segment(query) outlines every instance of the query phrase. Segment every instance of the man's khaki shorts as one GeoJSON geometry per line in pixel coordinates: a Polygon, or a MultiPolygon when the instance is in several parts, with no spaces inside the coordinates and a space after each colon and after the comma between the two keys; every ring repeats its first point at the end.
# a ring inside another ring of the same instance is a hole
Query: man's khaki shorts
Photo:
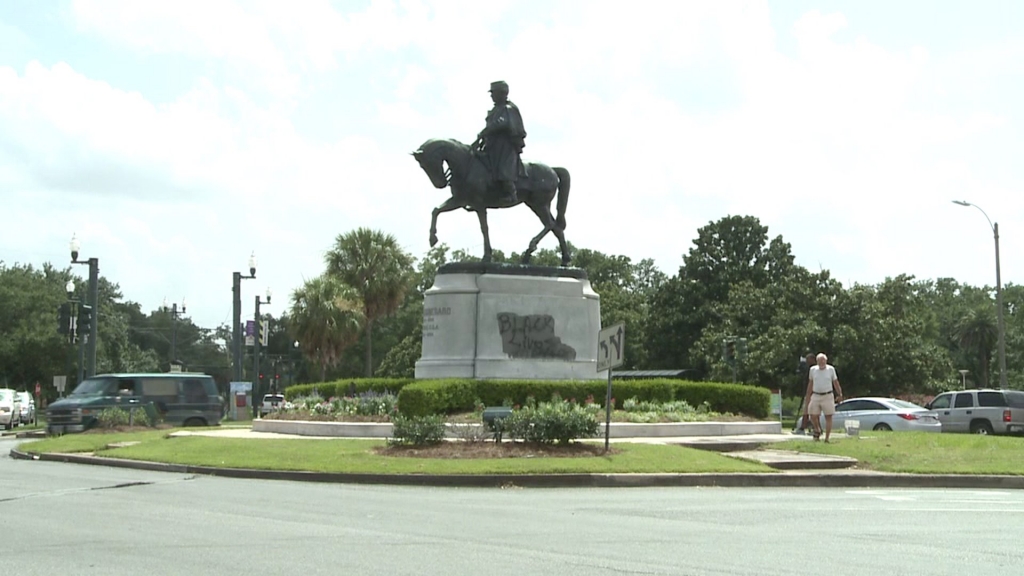
{"type": "Polygon", "coordinates": [[[829,416],[834,415],[835,411],[834,394],[813,394],[813,392],[808,407],[808,412],[810,415],[823,414],[829,416]]]}

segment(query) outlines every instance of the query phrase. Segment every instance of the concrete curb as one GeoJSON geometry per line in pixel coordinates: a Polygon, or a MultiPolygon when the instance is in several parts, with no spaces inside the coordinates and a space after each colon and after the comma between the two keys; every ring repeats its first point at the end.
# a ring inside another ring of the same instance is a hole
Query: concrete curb
{"type": "Polygon", "coordinates": [[[13,448],[10,452],[11,458],[107,466],[122,468],[188,474],[199,474],[244,479],[280,480],[331,483],[430,486],[441,487],[521,487],[544,488],[617,487],[814,487],[835,488],[960,488],[983,489],[1024,489],[1024,476],[964,475],[923,475],[880,473],[763,473],[703,474],[672,473],[660,474],[542,474],[520,475],[407,475],[328,473],[221,468],[158,463],[75,454],[27,453],[13,448]]]}

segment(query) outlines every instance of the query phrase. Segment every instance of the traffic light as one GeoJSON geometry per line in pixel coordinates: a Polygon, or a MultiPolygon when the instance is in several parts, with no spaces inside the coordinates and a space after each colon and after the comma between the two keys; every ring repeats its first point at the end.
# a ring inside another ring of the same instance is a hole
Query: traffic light
{"type": "Polygon", "coordinates": [[[66,335],[70,336],[72,332],[71,327],[72,327],[71,316],[71,302],[65,302],[59,306],[58,315],[58,333],[62,335],[66,335]]]}
{"type": "Polygon", "coordinates": [[[92,306],[84,305],[80,305],[79,308],[77,323],[77,329],[80,334],[90,334],[93,320],[94,322],[93,314],[93,310],[92,306]]]}
{"type": "Polygon", "coordinates": [[[736,358],[736,341],[732,339],[727,340],[723,340],[723,357],[726,362],[731,364],[735,362],[736,358]]]}

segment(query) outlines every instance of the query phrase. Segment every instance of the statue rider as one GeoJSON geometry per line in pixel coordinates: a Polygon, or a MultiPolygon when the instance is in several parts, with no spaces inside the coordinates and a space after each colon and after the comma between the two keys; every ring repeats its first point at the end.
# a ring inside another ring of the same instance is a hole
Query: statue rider
{"type": "Polygon", "coordinates": [[[518,202],[515,182],[520,175],[527,176],[520,157],[525,144],[526,133],[519,110],[508,98],[509,87],[505,81],[491,82],[490,91],[494,106],[487,115],[485,128],[480,132],[473,148],[484,153],[489,167],[492,182],[497,182],[502,196],[502,202],[512,206],[518,202]]]}

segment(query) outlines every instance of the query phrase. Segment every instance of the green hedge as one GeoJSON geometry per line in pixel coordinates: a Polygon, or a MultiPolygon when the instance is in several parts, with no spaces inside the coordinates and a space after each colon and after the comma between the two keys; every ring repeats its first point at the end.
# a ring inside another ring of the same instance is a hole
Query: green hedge
{"type": "MultiPolygon", "coordinates": [[[[406,416],[451,413],[472,410],[477,400],[488,406],[498,406],[506,404],[524,404],[530,395],[540,402],[549,400],[556,392],[563,398],[583,402],[590,395],[597,404],[604,404],[607,382],[603,380],[558,381],[444,379],[415,381],[404,386],[399,394],[399,410],[406,416]]],[[[769,413],[770,391],[756,386],[706,382],[693,382],[670,379],[614,381],[612,391],[616,408],[621,408],[623,401],[630,398],[661,403],[676,400],[684,400],[696,407],[706,401],[715,412],[731,412],[764,419],[769,413]]]]}
{"type": "Polygon", "coordinates": [[[387,391],[397,394],[408,384],[415,382],[414,378],[358,378],[356,379],[346,379],[320,383],[295,385],[285,388],[284,393],[286,400],[292,400],[299,397],[311,395],[315,389],[324,400],[333,397],[343,397],[348,395],[351,383],[355,385],[356,394],[372,391],[380,393],[387,391]]]}

